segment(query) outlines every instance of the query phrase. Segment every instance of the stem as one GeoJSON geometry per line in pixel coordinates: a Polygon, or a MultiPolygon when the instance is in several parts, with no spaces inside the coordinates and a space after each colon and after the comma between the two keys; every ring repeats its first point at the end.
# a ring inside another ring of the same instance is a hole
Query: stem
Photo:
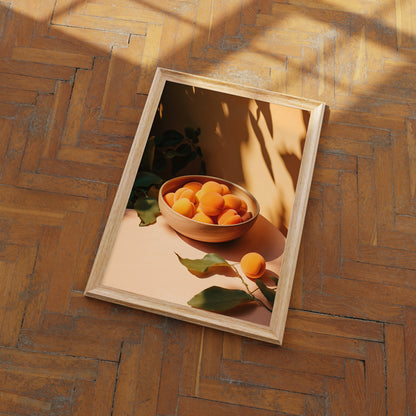
{"type": "Polygon", "coordinates": [[[242,277],[235,266],[236,265],[233,265],[231,266],[234,271],[240,279],[245,286],[248,293],[253,296],[253,292],[251,292],[247,284],[242,277]]]}
{"type": "Polygon", "coordinates": [[[259,288],[257,288],[253,291],[251,291],[241,275],[238,271],[235,265],[231,265],[232,268],[237,275],[240,279],[246,288],[247,291],[254,299],[256,301],[266,308],[268,311],[272,312],[272,309],[267,306],[262,300],[253,295],[253,293],[259,288]]]}
{"type": "Polygon", "coordinates": [[[264,306],[268,311],[272,312],[272,309],[267,306],[263,301],[257,298],[255,298],[257,302],[258,302],[264,306]]]}

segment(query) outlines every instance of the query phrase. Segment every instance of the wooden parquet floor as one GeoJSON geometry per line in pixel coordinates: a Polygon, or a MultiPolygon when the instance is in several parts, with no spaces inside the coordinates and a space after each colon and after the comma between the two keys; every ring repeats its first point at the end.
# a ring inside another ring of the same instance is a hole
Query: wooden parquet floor
{"type": "Polygon", "coordinates": [[[416,415],[416,2],[405,0],[0,0],[0,415],[65,415],[298,416],[393,416],[416,415]],[[280,347],[83,297],[83,292],[156,67],[160,66],[324,101],[328,105],[321,137],[284,343],[280,347]]]}

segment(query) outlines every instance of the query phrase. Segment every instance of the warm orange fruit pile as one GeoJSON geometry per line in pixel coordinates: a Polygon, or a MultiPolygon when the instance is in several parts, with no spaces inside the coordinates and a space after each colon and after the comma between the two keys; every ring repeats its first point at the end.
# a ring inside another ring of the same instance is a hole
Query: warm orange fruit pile
{"type": "Polygon", "coordinates": [[[247,203],[242,199],[231,193],[227,185],[211,180],[207,182],[201,183],[196,181],[188,182],[174,192],[170,192],[164,195],[164,199],[169,206],[175,211],[187,217],[197,221],[209,224],[229,225],[236,224],[249,220],[252,217],[252,213],[248,211],[247,203]]]}

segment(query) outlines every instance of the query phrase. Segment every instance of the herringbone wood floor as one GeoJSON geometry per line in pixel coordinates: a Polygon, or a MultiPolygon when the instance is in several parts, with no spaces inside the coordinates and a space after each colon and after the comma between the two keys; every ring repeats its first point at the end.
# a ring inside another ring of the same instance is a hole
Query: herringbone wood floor
{"type": "Polygon", "coordinates": [[[416,3],[411,0],[16,0],[0,0],[0,294],[0,415],[161,415],[340,416],[416,415],[416,3]],[[323,128],[283,348],[90,299],[82,295],[140,115],[157,65],[324,101],[329,106],[323,128]]]}

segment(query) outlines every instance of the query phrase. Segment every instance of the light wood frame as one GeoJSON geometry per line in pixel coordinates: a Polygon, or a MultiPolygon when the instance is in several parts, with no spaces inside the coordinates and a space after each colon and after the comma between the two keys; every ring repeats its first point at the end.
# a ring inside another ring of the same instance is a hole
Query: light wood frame
{"type": "Polygon", "coordinates": [[[316,101],[263,90],[251,87],[235,85],[222,81],[160,68],[156,72],[126,164],[92,269],[84,294],[89,297],[95,298],[217,329],[280,345],[282,344],[304,222],[325,107],[324,103],[316,101]],[[155,299],[103,285],[102,278],[122,220],[130,193],[164,88],[167,81],[171,82],[239,96],[304,110],[310,113],[297,184],[280,273],[279,286],[269,326],[261,325],[182,305],[168,304],[155,299]]]}

